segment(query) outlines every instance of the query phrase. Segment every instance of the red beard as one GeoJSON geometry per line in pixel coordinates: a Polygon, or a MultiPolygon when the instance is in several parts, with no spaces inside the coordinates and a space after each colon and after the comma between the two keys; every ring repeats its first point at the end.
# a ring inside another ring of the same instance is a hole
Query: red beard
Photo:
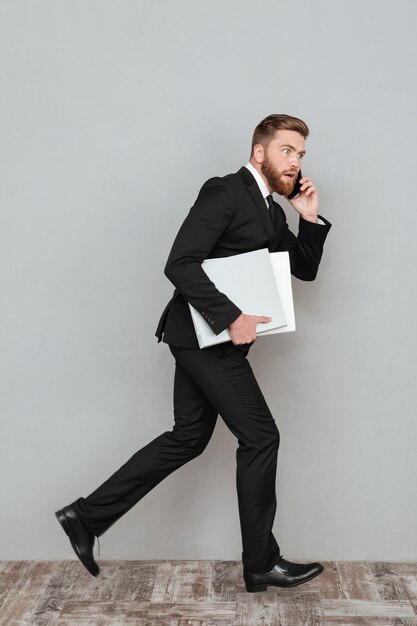
{"type": "Polygon", "coordinates": [[[261,170],[263,174],[267,180],[270,187],[274,191],[281,195],[287,197],[293,190],[295,185],[296,179],[290,180],[286,179],[283,172],[277,173],[276,170],[269,159],[267,155],[265,155],[265,159],[261,165],[261,170]]]}

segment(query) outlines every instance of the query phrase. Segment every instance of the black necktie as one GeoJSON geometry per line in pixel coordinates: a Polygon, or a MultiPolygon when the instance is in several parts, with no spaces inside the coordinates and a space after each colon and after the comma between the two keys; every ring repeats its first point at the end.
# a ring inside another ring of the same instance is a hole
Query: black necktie
{"type": "Polygon", "coordinates": [[[269,212],[272,222],[274,222],[274,207],[272,195],[268,195],[266,198],[269,208],[269,212]]]}

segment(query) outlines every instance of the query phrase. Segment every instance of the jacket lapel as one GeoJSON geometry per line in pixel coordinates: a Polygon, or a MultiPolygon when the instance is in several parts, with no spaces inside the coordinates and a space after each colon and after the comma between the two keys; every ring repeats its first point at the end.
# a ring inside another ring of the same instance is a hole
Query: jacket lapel
{"type": "Polygon", "coordinates": [[[248,188],[248,190],[254,202],[268,239],[268,247],[271,247],[276,236],[276,232],[264,200],[258,185],[255,179],[249,170],[243,165],[239,172],[248,188]]]}
{"type": "Polygon", "coordinates": [[[275,215],[274,222],[275,230],[272,242],[272,245],[269,241],[269,250],[272,252],[278,250],[283,236],[285,232],[288,228],[288,222],[287,224],[285,213],[282,208],[279,204],[275,202],[275,215]]]}

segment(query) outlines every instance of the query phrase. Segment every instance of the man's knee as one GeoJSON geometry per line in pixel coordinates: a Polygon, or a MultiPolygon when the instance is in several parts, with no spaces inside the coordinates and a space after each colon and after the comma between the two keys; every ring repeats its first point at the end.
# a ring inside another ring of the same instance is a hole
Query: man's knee
{"type": "Polygon", "coordinates": [[[274,435],[273,433],[273,439],[276,449],[278,449],[280,444],[280,433],[275,423],[274,435]]]}
{"type": "Polygon", "coordinates": [[[253,447],[260,450],[267,449],[274,449],[278,450],[280,443],[280,434],[275,422],[272,422],[269,428],[263,432],[262,436],[255,439],[253,443],[253,447]]]}
{"type": "Polygon", "coordinates": [[[185,448],[189,449],[190,456],[197,456],[203,453],[209,442],[212,434],[212,430],[207,430],[195,435],[184,433],[174,427],[172,431],[167,434],[180,445],[185,448]]]}
{"type": "Polygon", "coordinates": [[[265,438],[265,444],[266,446],[278,449],[279,448],[280,440],[280,433],[274,421],[271,425],[268,435],[265,438]]]}

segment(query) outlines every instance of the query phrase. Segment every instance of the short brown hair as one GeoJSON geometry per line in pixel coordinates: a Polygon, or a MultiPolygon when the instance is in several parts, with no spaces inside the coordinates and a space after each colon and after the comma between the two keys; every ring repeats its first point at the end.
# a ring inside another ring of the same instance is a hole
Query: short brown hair
{"type": "Polygon", "coordinates": [[[306,139],[309,133],[308,127],[304,121],[298,118],[284,114],[271,114],[262,120],[256,127],[253,134],[251,150],[251,156],[253,153],[253,149],[255,145],[260,144],[267,148],[267,147],[274,137],[277,130],[292,130],[298,132],[306,139]]]}

